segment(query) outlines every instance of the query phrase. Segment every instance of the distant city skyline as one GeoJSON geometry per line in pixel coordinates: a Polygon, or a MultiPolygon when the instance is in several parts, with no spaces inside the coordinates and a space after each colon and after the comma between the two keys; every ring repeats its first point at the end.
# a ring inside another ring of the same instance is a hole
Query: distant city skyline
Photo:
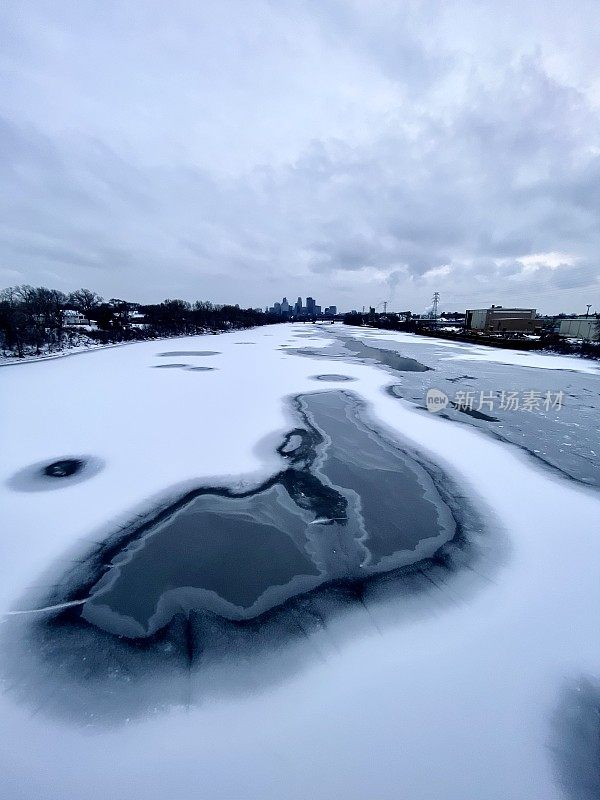
{"type": "Polygon", "coordinates": [[[275,301],[273,305],[264,307],[266,312],[278,315],[287,318],[309,318],[321,316],[334,316],[338,313],[337,306],[332,304],[323,308],[321,305],[318,305],[313,297],[307,295],[306,304],[303,304],[302,297],[298,296],[297,300],[293,304],[288,301],[287,296],[284,296],[281,302],[275,301]]]}

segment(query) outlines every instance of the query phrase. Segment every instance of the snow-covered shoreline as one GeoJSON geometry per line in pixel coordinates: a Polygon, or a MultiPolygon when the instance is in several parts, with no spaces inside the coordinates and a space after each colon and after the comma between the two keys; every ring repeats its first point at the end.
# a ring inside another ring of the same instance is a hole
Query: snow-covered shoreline
{"type": "Polygon", "coordinates": [[[188,336],[177,335],[160,337],[156,336],[146,339],[136,339],[129,341],[106,343],[98,342],[91,339],[87,342],[69,347],[68,346],[54,352],[46,352],[38,354],[29,354],[20,358],[17,354],[7,355],[0,355],[0,366],[15,366],[19,364],[34,363],[76,355],[128,345],[141,344],[148,341],[159,341],[212,335],[220,335],[226,333],[238,332],[242,330],[250,330],[254,328],[245,328],[226,331],[207,331],[202,334],[195,334],[188,336]]]}

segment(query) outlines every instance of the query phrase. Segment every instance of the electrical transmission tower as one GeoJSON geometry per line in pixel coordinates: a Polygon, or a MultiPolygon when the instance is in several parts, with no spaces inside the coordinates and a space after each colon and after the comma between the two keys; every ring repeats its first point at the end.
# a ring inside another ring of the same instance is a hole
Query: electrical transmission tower
{"type": "Polygon", "coordinates": [[[437,323],[438,311],[439,300],[440,296],[439,292],[435,291],[432,300],[433,300],[432,313],[434,323],[437,323]]]}

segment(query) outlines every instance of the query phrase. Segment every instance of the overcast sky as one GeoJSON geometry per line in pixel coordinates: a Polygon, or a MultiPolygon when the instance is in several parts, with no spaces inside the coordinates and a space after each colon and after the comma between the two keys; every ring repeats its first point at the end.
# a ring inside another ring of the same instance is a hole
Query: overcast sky
{"type": "Polygon", "coordinates": [[[148,302],[177,297],[256,306],[310,294],[321,303],[346,309],[388,301],[393,309],[425,310],[436,289],[446,310],[496,303],[534,306],[545,312],[600,310],[600,9],[598,1],[372,0],[7,0],[0,5],[0,200],[1,204],[0,286],[28,283],[69,290],[85,285],[104,295],[148,302]]]}

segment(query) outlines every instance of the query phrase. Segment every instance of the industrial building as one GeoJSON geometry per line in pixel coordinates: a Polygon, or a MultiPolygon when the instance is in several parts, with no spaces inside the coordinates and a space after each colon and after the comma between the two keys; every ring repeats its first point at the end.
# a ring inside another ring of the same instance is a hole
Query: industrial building
{"type": "Polygon", "coordinates": [[[568,318],[558,320],[558,333],[560,337],[573,339],[595,341],[600,341],[600,317],[592,316],[580,316],[576,317],[568,318]]]}
{"type": "Polygon", "coordinates": [[[465,320],[465,326],[467,330],[476,331],[489,334],[534,333],[536,329],[536,309],[514,308],[505,308],[501,306],[493,305],[489,308],[481,309],[471,309],[466,311],[465,320]]]}

